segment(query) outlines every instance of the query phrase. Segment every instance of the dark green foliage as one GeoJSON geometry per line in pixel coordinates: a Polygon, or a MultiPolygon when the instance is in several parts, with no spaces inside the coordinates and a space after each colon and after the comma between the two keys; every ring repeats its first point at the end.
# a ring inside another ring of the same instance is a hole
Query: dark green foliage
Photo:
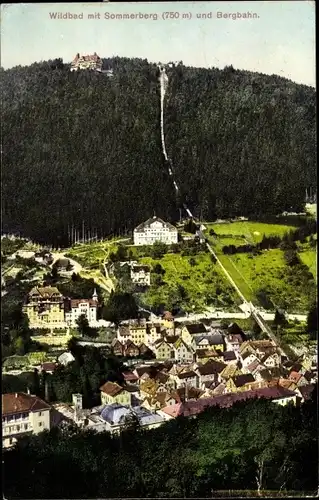
{"type": "Polygon", "coordinates": [[[22,439],[14,450],[4,454],[4,495],[11,498],[212,498],[214,490],[257,490],[257,479],[263,470],[260,490],[285,490],[313,491],[317,490],[317,405],[315,391],[313,399],[298,408],[291,406],[284,407],[262,400],[239,403],[228,409],[210,408],[193,420],[180,417],[153,430],[142,430],[137,419],[129,418],[120,437],[112,436],[107,433],[97,433],[70,426],[59,430],[55,428],[32,438],[22,439]]]}
{"type": "Polygon", "coordinates": [[[107,304],[103,307],[102,314],[104,320],[110,321],[117,324],[122,320],[133,318],[136,318],[138,314],[138,307],[136,303],[135,299],[133,295],[129,293],[124,293],[120,291],[112,291],[109,298],[107,304]]]}
{"type": "Polygon", "coordinates": [[[188,233],[195,234],[198,228],[195,222],[191,219],[184,224],[184,231],[188,233]]]}
{"type": "Polygon", "coordinates": [[[315,302],[312,306],[308,314],[307,319],[307,331],[312,339],[317,339],[318,337],[318,309],[317,302],[315,302]]]}
{"type": "Polygon", "coordinates": [[[3,167],[2,182],[4,230],[20,231],[36,240],[52,242],[56,246],[67,244],[69,227],[81,230],[83,219],[86,227],[101,235],[130,231],[155,211],[166,220],[176,221],[179,208],[185,200],[196,217],[201,213],[204,220],[241,215],[264,215],[303,209],[305,189],[315,186],[315,112],[316,94],[313,88],[293,83],[276,75],[269,76],[227,68],[223,70],[188,68],[181,64],[168,70],[169,81],[165,113],[165,125],[167,149],[173,163],[180,192],[178,200],[164,164],[161,148],[158,70],[155,64],[149,64],[146,60],[115,57],[104,62],[115,70],[113,78],[91,72],[72,73],[59,59],[1,71],[3,167]]]}
{"type": "Polygon", "coordinates": [[[150,250],[150,254],[152,258],[157,259],[161,259],[167,252],[168,248],[166,244],[159,241],[158,242],[154,242],[150,250]]]}
{"type": "Polygon", "coordinates": [[[90,328],[88,320],[85,314],[81,314],[76,321],[78,332],[79,330],[80,335],[84,336],[91,336],[91,328],[90,328]]]}
{"type": "Polygon", "coordinates": [[[165,269],[160,265],[162,264],[157,263],[153,268],[153,272],[160,275],[164,275],[165,273],[165,269]]]}
{"type": "Polygon", "coordinates": [[[116,357],[112,355],[103,355],[97,348],[91,347],[83,347],[79,345],[73,340],[69,347],[76,360],[65,366],[61,366],[51,375],[47,375],[47,379],[50,385],[51,391],[51,401],[58,401],[71,402],[72,394],[77,393],[83,394],[83,404],[88,407],[100,404],[100,386],[108,380],[115,381],[119,383],[123,382],[122,370],[124,369],[121,361],[116,357]]]}
{"type": "Polygon", "coordinates": [[[273,323],[276,328],[277,330],[279,326],[284,326],[288,324],[288,322],[283,312],[276,309],[274,318],[273,323]]]}

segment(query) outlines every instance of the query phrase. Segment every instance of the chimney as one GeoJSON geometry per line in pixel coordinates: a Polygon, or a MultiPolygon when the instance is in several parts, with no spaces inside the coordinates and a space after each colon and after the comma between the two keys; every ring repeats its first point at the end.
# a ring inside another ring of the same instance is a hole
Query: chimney
{"type": "Polygon", "coordinates": [[[18,397],[18,393],[15,393],[15,398],[17,398],[18,397]]]}
{"type": "Polygon", "coordinates": [[[27,394],[30,395],[30,388],[28,386],[27,390],[27,394]]]}

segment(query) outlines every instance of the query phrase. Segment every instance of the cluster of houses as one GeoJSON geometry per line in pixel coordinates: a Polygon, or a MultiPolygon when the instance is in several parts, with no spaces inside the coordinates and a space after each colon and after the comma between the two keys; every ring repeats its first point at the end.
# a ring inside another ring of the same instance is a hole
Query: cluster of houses
{"type": "MultiPolygon", "coordinates": [[[[84,428],[118,433],[134,418],[138,421],[140,426],[146,429],[158,427],[168,420],[181,416],[196,416],[208,407],[217,406],[221,408],[227,408],[239,401],[262,398],[267,399],[277,404],[284,405],[290,403],[296,405],[310,398],[317,381],[317,367],[304,357],[294,363],[283,358],[271,340],[247,341],[240,332],[230,333],[234,325],[224,334],[225,350],[213,347],[203,348],[201,352],[208,351],[212,356],[200,356],[198,360],[179,362],[171,360],[155,361],[151,364],[140,364],[122,373],[123,383],[119,383],[107,381],[100,386],[101,405],[90,409],[83,409],[81,394],[73,394],[73,404],[58,403],[51,405],[35,396],[23,393],[3,394],[2,402],[3,449],[12,447],[19,436],[41,432],[46,429],[72,422],[84,428]]],[[[44,363],[42,369],[52,373],[59,364],[67,364],[75,360],[72,354],[67,352],[59,357],[58,363],[44,363]]],[[[194,344],[194,331],[199,329],[196,324],[196,328],[184,330],[184,338],[188,336],[188,345],[194,344]]]]}
{"type": "Polygon", "coordinates": [[[82,315],[86,316],[90,326],[97,326],[97,312],[99,304],[98,300],[98,296],[95,289],[91,299],[75,299],[65,298],[57,288],[53,286],[37,286],[32,289],[28,295],[26,302],[23,306],[23,312],[28,316],[30,327],[36,329],[45,328],[56,329],[61,328],[76,327],[78,318],[82,315]]]}

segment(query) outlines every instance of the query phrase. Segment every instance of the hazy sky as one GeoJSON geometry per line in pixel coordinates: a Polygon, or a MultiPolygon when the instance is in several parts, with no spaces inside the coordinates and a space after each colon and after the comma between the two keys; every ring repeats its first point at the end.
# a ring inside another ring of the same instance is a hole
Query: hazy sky
{"type": "Polygon", "coordinates": [[[146,58],[155,62],[183,61],[186,65],[223,68],[231,64],[236,68],[283,76],[299,83],[315,86],[315,3],[310,1],[295,1],[207,2],[123,3],[29,4],[1,5],[1,64],[5,69],[18,65],[26,65],[38,61],[62,57],[65,62],[70,62],[77,52],[88,54],[96,52],[102,57],[120,56],[146,58]],[[153,14],[157,19],[105,19],[105,12],[112,14],[153,14]],[[217,19],[217,12],[231,14],[249,12],[258,14],[258,19],[217,19]],[[83,14],[83,19],[51,19],[49,13],[83,14]],[[163,12],[172,12],[175,19],[163,19],[163,12]],[[211,18],[201,19],[196,16],[202,13],[211,13],[211,18]],[[100,13],[100,19],[88,19],[88,14],[100,13]],[[190,14],[192,19],[186,18],[185,14],[190,14]]]}

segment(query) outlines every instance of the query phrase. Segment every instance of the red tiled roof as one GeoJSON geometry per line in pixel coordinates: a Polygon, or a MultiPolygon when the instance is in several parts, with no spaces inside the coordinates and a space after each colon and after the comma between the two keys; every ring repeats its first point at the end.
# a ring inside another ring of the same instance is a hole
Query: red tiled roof
{"type": "Polygon", "coordinates": [[[71,299],[70,304],[71,302],[71,308],[76,308],[78,307],[80,303],[84,303],[88,304],[92,307],[97,307],[97,302],[92,299],[71,299]]]}
{"type": "Polygon", "coordinates": [[[209,407],[217,406],[223,408],[231,407],[234,403],[251,399],[255,399],[264,398],[272,400],[295,396],[294,392],[279,386],[274,387],[268,387],[237,393],[231,393],[210,398],[203,398],[196,401],[189,401],[183,404],[174,405],[163,408],[163,411],[169,415],[176,417],[181,415],[188,416],[195,415],[200,413],[209,407]]]}
{"type": "Polygon", "coordinates": [[[101,385],[100,390],[106,394],[113,397],[114,396],[115,396],[121,392],[122,392],[123,388],[116,383],[111,382],[106,382],[102,387],[101,385]]]}
{"type": "Polygon", "coordinates": [[[73,62],[77,62],[80,59],[86,61],[99,61],[100,59],[100,58],[96,53],[92,55],[79,56],[81,55],[78,54],[76,55],[73,62]]]}
{"type": "Polygon", "coordinates": [[[122,374],[124,378],[125,381],[137,381],[138,379],[138,377],[133,373],[128,371],[126,372],[122,372],[122,374]]]}
{"type": "Polygon", "coordinates": [[[45,410],[51,408],[50,405],[36,396],[31,395],[24,393],[9,393],[2,395],[2,415],[13,414],[23,412],[31,412],[45,410]]]}
{"type": "Polygon", "coordinates": [[[44,371],[54,371],[57,367],[57,363],[51,362],[46,362],[41,365],[41,369],[44,371]]]}
{"type": "Polygon", "coordinates": [[[294,371],[290,372],[288,379],[289,378],[291,380],[298,382],[302,376],[302,374],[295,371],[294,371]]]}

